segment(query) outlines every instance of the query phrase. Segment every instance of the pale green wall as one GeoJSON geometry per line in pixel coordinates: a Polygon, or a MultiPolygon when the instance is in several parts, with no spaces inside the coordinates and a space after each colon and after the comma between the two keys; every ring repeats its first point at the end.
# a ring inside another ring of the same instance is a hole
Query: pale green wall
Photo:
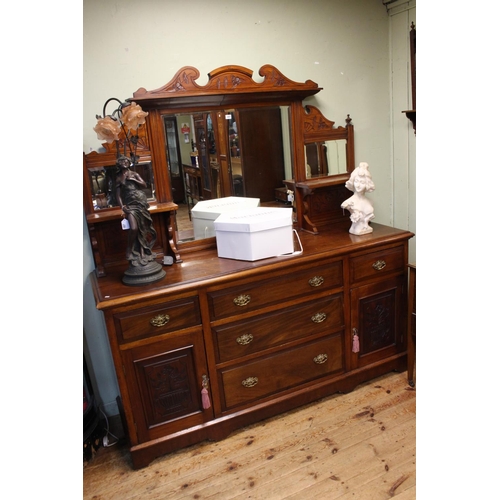
{"type": "MultiPolygon", "coordinates": [[[[406,228],[416,233],[416,136],[408,120],[401,111],[411,109],[412,105],[410,80],[411,76],[408,58],[409,50],[409,43],[408,32],[412,22],[416,25],[416,0],[406,1],[399,0],[390,5],[389,12],[389,25],[390,47],[391,73],[391,159],[392,169],[391,176],[393,199],[391,210],[393,215],[389,225],[406,228]]],[[[409,246],[409,259],[410,263],[416,263],[416,238],[411,238],[409,246]]]]}
{"type": "MultiPolygon", "coordinates": [[[[311,79],[324,89],[306,102],[320,108],[326,117],[344,126],[347,113],[351,115],[354,124],[356,162],[369,162],[376,189],[371,195],[374,205],[376,222],[407,228],[411,209],[407,202],[415,198],[408,193],[408,174],[399,172],[399,147],[394,147],[395,129],[408,132],[408,119],[394,110],[393,95],[407,94],[406,81],[396,81],[391,75],[391,53],[393,46],[406,44],[407,32],[391,33],[392,18],[381,0],[193,0],[184,2],[165,0],[83,0],[83,151],[87,153],[100,147],[92,129],[106,99],[110,97],[127,98],[140,87],[153,90],[166,84],[181,67],[189,65],[198,68],[201,74],[198,84],[206,84],[208,72],[224,65],[240,65],[253,70],[255,81],[261,81],[257,71],[265,64],[273,64],[288,78],[300,82],[311,79]],[[401,206],[405,209],[403,218],[393,212],[401,206]]],[[[93,268],[87,231],[84,226],[84,327],[92,365],[97,381],[99,395],[109,415],[116,413],[114,399],[118,392],[101,313],[96,310],[88,285],[88,275],[93,268]]]]}

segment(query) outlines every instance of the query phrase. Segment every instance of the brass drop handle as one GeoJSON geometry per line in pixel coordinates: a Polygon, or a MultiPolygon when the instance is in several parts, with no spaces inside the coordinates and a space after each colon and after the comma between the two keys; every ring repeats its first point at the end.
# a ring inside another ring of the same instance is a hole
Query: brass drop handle
{"type": "Polygon", "coordinates": [[[379,271],[385,268],[386,266],[386,262],[383,260],[378,260],[371,266],[377,271],[379,271]]]}
{"type": "Polygon", "coordinates": [[[240,345],[246,345],[250,344],[253,340],[253,335],[251,334],[244,334],[242,335],[236,339],[236,342],[240,345]]]}
{"type": "Polygon", "coordinates": [[[313,361],[317,364],[321,364],[325,363],[328,359],[328,357],[326,353],[323,353],[313,358],[313,361]]]}
{"type": "Polygon", "coordinates": [[[233,302],[236,306],[243,307],[250,303],[251,298],[250,295],[245,294],[241,294],[233,299],[233,302]]]}
{"type": "Polygon", "coordinates": [[[169,315],[165,314],[159,314],[150,319],[150,324],[154,327],[161,327],[165,325],[169,322],[170,318],[169,315]]]}
{"type": "Polygon", "coordinates": [[[242,385],[247,388],[250,388],[255,386],[258,382],[258,378],[256,377],[248,377],[242,381],[242,385]]]}
{"type": "Polygon", "coordinates": [[[311,317],[311,320],[316,323],[320,323],[326,320],[327,316],[326,313],[320,312],[315,314],[311,317]]]}
{"type": "Polygon", "coordinates": [[[311,287],[316,287],[321,286],[324,282],[324,278],[321,276],[315,276],[310,279],[309,280],[308,282],[311,287]]]}

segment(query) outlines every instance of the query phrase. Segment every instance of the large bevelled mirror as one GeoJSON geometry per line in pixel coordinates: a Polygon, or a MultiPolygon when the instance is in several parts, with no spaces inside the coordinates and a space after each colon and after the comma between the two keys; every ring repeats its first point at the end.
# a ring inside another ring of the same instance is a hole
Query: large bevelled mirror
{"type": "Polygon", "coordinates": [[[172,190],[173,201],[179,205],[176,218],[178,243],[182,243],[201,238],[193,226],[193,218],[198,216],[193,209],[198,203],[229,196],[259,198],[261,206],[285,206],[289,204],[284,179],[293,178],[292,149],[290,137],[290,106],[266,106],[255,108],[237,107],[219,110],[198,110],[192,113],[182,112],[162,114],[165,132],[165,147],[172,190]]]}

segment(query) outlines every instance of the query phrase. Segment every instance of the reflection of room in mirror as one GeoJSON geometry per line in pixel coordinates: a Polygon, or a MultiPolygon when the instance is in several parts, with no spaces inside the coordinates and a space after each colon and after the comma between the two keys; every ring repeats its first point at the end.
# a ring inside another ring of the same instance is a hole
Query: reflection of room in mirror
{"type": "Polygon", "coordinates": [[[347,172],[347,156],[346,148],[347,142],[344,138],[337,140],[323,141],[304,144],[304,148],[306,161],[306,178],[314,178],[341,174],[347,172]]]}
{"type": "Polygon", "coordinates": [[[178,208],[176,214],[177,236],[179,241],[190,241],[194,239],[194,234],[193,225],[190,219],[188,207],[187,203],[179,203],[178,208]]]}
{"type": "MultiPolygon", "coordinates": [[[[117,173],[117,169],[116,165],[88,169],[91,182],[92,200],[94,210],[116,207],[117,205],[115,194],[115,181],[117,173]]],[[[155,192],[154,177],[151,162],[143,162],[136,165],[131,169],[139,174],[146,184],[146,186],[143,190],[146,194],[148,201],[155,201],[155,192]]]]}

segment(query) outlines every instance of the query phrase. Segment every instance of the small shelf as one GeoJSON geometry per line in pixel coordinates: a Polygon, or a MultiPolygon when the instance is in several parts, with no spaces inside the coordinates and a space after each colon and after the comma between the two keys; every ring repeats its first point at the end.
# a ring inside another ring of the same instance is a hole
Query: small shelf
{"type": "MultiPolygon", "coordinates": [[[[87,222],[90,224],[105,222],[112,220],[118,220],[122,218],[122,210],[118,207],[114,207],[112,208],[103,210],[90,214],[86,215],[87,222]]],[[[172,202],[156,203],[158,202],[149,202],[149,212],[153,214],[156,213],[170,212],[178,210],[178,205],[172,202]]]]}
{"type": "Polygon", "coordinates": [[[402,111],[402,113],[405,113],[407,117],[412,123],[415,134],[416,132],[416,110],[405,110],[407,111],[402,111]]]}

